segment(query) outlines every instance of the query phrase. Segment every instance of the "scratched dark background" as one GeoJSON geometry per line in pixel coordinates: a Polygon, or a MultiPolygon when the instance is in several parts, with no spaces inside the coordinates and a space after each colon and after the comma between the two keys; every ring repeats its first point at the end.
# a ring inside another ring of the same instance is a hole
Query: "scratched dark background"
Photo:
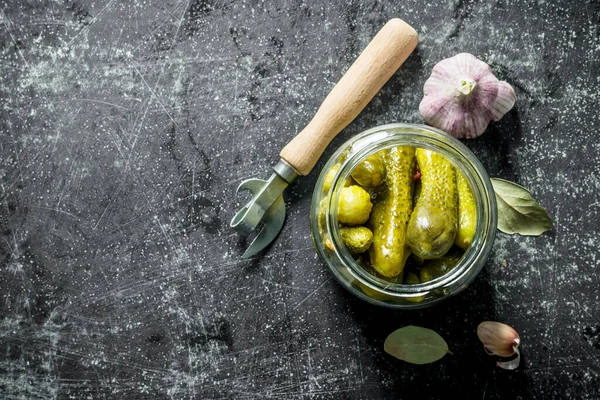
{"type": "Polygon", "coordinates": [[[170,0],[0,0],[0,399],[385,399],[414,398],[543,399],[600,398],[600,276],[599,269],[600,119],[598,111],[600,86],[600,5],[599,1],[459,0],[432,1],[170,0]],[[554,230],[537,238],[498,234],[491,257],[473,285],[451,301],[423,311],[395,312],[365,304],[340,288],[317,257],[309,235],[308,215],[312,190],[321,167],[337,146],[363,129],[388,122],[421,122],[418,110],[423,84],[435,62],[465,50],[479,56],[516,89],[516,108],[479,138],[466,142],[492,174],[527,186],[554,219],[554,230]],[[246,261],[239,258],[247,243],[229,228],[229,220],[247,198],[234,196],[236,187],[245,177],[267,178],[281,148],[308,122],[331,87],[379,29],[391,17],[402,17],[420,33],[419,47],[361,115],[335,139],[313,172],[286,190],[287,222],[278,238],[268,250],[246,261]],[[428,366],[412,366],[384,354],[383,341],[392,330],[410,324],[433,328],[445,338],[454,354],[428,366]],[[482,320],[498,320],[514,326],[521,334],[523,359],[520,369],[510,372],[495,368],[493,359],[485,355],[474,332],[482,320]]]}

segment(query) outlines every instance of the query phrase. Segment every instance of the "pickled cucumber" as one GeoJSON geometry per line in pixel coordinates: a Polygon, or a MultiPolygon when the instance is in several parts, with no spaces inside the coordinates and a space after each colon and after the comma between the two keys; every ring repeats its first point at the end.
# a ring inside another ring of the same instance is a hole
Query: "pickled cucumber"
{"type": "MultiPolygon", "coordinates": [[[[412,272],[410,272],[406,274],[404,281],[405,284],[417,284],[421,283],[419,276],[412,272]]],[[[423,301],[425,298],[424,294],[420,296],[406,298],[407,301],[415,303],[419,303],[423,301]]]]}
{"type": "Polygon", "coordinates": [[[321,200],[317,209],[317,221],[318,227],[320,232],[323,233],[326,231],[326,211],[327,203],[329,202],[329,198],[327,195],[325,198],[321,199],[321,200]]]}
{"type": "Polygon", "coordinates": [[[362,226],[357,227],[341,227],[339,231],[341,236],[342,240],[349,251],[354,254],[359,254],[367,251],[371,244],[373,240],[373,234],[370,229],[362,226]]]}
{"type": "MultiPolygon", "coordinates": [[[[333,181],[341,166],[338,162],[332,166],[330,168],[327,172],[323,180],[322,188],[326,192],[330,191],[333,181]]],[[[345,182],[343,186],[350,186],[355,183],[352,178],[348,177],[345,182]]]]}
{"type": "MultiPolygon", "coordinates": [[[[386,301],[393,301],[395,298],[392,296],[373,289],[367,285],[355,279],[353,284],[354,284],[359,288],[369,297],[377,300],[386,301]]],[[[373,268],[370,264],[366,255],[362,255],[364,256],[356,259],[357,264],[361,266],[363,269],[372,275],[377,277],[381,277],[373,268]]],[[[402,275],[398,276],[398,277],[390,279],[389,280],[394,283],[402,283],[402,275]]]]}
{"type": "Polygon", "coordinates": [[[420,282],[419,276],[417,276],[414,272],[411,272],[407,273],[404,279],[404,283],[407,284],[419,284],[420,282]]]}
{"type": "Polygon", "coordinates": [[[463,249],[468,248],[472,242],[474,237],[476,228],[477,212],[474,199],[473,194],[467,181],[460,171],[457,170],[456,177],[457,177],[458,199],[458,228],[454,244],[463,249]]]}
{"type": "Polygon", "coordinates": [[[351,177],[360,185],[367,188],[379,186],[383,181],[385,177],[385,167],[380,154],[376,153],[368,157],[359,163],[354,169],[351,174],[351,177]]]}
{"type": "Polygon", "coordinates": [[[444,275],[456,266],[462,257],[462,252],[454,252],[452,253],[433,260],[429,260],[425,262],[421,269],[419,277],[421,282],[427,282],[442,276],[444,275]]]}
{"type": "Polygon", "coordinates": [[[369,218],[373,205],[370,200],[370,196],[364,189],[357,185],[352,185],[341,189],[338,206],[338,221],[341,223],[351,225],[360,225],[366,223],[369,218]]]}
{"type": "Polygon", "coordinates": [[[458,219],[458,200],[456,182],[456,175],[454,166],[443,156],[430,150],[420,148],[416,149],[416,157],[421,173],[421,190],[419,197],[409,221],[407,232],[407,242],[413,252],[421,258],[426,259],[436,258],[445,254],[453,244],[456,235],[458,219]]]}
{"type": "Polygon", "coordinates": [[[410,254],[410,250],[406,244],[406,229],[412,211],[413,179],[415,168],[415,148],[403,146],[390,149],[383,158],[386,171],[386,178],[383,191],[373,209],[368,223],[374,234],[373,243],[369,249],[370,261],[375,270],[382,275],[389,278],[397,276],[402,272],[407,258],[410,254]]]}

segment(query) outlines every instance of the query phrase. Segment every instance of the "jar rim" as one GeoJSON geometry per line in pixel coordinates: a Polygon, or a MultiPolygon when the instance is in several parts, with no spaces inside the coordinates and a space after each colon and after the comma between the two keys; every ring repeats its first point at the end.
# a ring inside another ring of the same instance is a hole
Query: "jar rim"
{"type": "MultiPolygon", "coordinates": [[[[427,294],[434,290],[451,287],[454,295],[464,289],[475,277],[483,267],[484,262],[475,262],[482,257],[487,258],[495,236],[497,220],[496,201],[492,186],[486,171],[477,158],[463,143],[441,130],[421,124],[393,123],[370,128],[356,135],[341,145],[327,162],[316,185],[313,202],[322,186],[324,175],[341,156],[344,151],[351,150],[351,155],[345,159],[333,178],[325,210],[325,225],[333,246],[334,253],[348,268],[350,274],[363,285],[383,294],[403,300],[427,294]],[[394,147],[399,145],[429,148],[444,155],[462,172],[472,189],[477,206],[477,220],[484,223],[478,223],[473,242],[465,252],[456,267],[442,276],[427,282],[415,284],[394,283],[375,276],[364,269],[356,262],[342,242],[339,232],[336,211],[337,203],[343,184],[357,164],[368,156],[386,148],[394,147]]],[[[424,307],[435,301],[424,304],[413,303],[409,308],[415,308],[424,307]]],[[[314,230],[313,226],[313,237],[316,241],[314,230]]]]}

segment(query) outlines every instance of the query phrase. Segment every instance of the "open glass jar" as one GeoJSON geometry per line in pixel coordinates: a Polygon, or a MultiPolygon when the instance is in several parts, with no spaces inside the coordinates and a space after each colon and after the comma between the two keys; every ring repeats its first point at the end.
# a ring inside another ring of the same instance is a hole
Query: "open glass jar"
{"type": "Polygon", "coordinates": [[[410,309],[427,307],[460,292],[473,280],[483,267],[493,245],[497,224],[497,211],[494,191],[486,171],[470,150],[459,141],[442,131],[423,125],[397,123],[375,127],[356,135],[341,146],[328,161],[317,181],[312,200],[310,218],[312,239],[318,253],[341,285],[358,297],[371,303],[398,309],[410,309]],[[365,268],[357,262],[356,255],[351,254],[342,240],[338,218],[338,209],[340,194],[355,167],[366,158],[383,150],[398,146],[408,146],[427,149],[443,155],[464,177],[472,191],[476,212],[476,228],[471,244],[464,252],[455,266],[441,276],[425,282],[408,284],[398,280],[386,278],[365,268]]]}

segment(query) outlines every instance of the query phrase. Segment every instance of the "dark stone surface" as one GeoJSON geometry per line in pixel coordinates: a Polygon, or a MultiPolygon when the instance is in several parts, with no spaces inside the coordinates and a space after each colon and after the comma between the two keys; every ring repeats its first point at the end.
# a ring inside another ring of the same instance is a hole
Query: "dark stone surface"
{"type": "Polygon", "coordinates": [[[201,399],[347,399],[448,398],[511,399],[600,398],[599,174],[600,8],[599,1],[354,1],[305,2],[298,0],[132,0],[0,0],[0,398],[5,399],[201,399]],[[320,168],[338,145],[363,129],[388,122],[421,122],[418,110],[423,84],[435,62],[465,50],[488,62],[497,74],[515,87],[518,99],[514,109],[479,138],[466,142],[493,175],[526,185],[554,219],[555,229],[537,238],[498,234],[491,257],[473,285],[454,299],[431,309],[413,312],[395,312],[370,306],[351,296],[333,280],[313,250],[308,227],[310,196],[320,168]],[[307,123],[328,91],[378,30],[391,17],[405,18],[421,34],[418,49],[357,119],[335,139],[314,171],[286,191],[288,219],[279,237],[266,252],[249,260],[239,259],[246,243],[227,226],[244,199],[235,196],[235,187],[246,177],[267,178],[281,148],[307,123]],[[455,355],[429,365],[413,367],[383,353],[383,340],[393,330],[410,323],[435,329],[446,339],[455,355]],[[522,336],[523,365],[514,372],[499,370],[483,352],[474,331],[482,320],[499,320],[514,326],[522,336]]]}

